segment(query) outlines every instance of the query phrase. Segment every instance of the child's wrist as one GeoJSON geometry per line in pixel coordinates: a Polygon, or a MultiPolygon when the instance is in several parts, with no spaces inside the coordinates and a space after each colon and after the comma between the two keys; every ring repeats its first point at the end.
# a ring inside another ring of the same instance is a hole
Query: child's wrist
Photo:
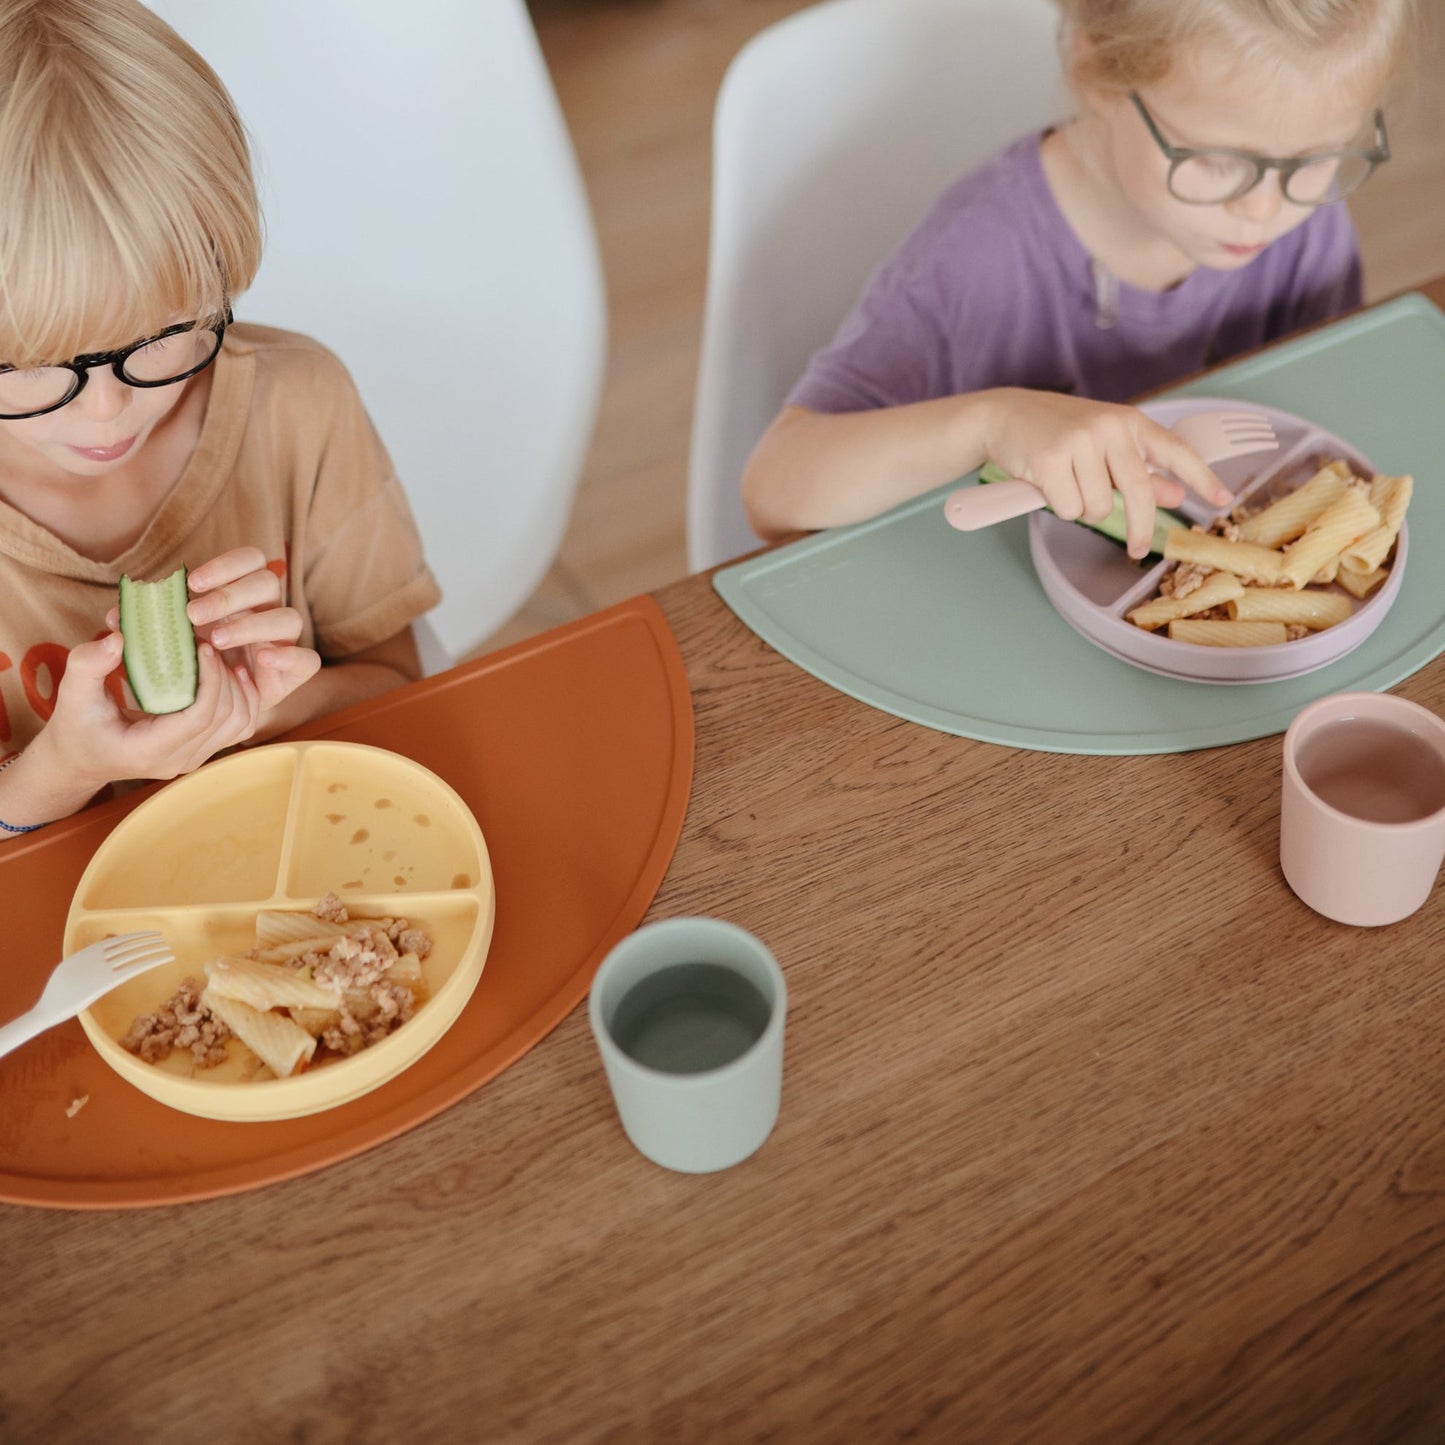
{"type": "Polygon", "coordinates": [[[13,827],[36,827],[69,816],[85,805],[105,784],[105,780],[92,780],[89,771],[63,756],[63,750],[57,751],[43,729],[22,751],[12,756],[0,777],[0,818],[13,827]]]}
{"type": "Polygon", "coordinates": [[[36,831],[65,813],[58,810],[53,812],[46,806],[43,796],[37,796],[30,761],[21,750],[0,761],[0,837],[7,838],[36,831]]]}
{"type": "MultiPolygon", "coordinates": [[[[21,822],[13,823],[0,816],[0,834],[8,836],[23,834],[35,831],[39,828],[44,826],[44,822],[21,822]]],[[[0,775],[20,760],[21,753],[17,752],[0,761],[0,775]]]]}
{"type": "Polygon", "coordinates": [[[971,466],[981,465],[996,458],[999,449],[997,437],[1008,409],[1011,388],[990,388],[960,396],[961,405],[958,415],[958,449],[963,459],[971,466]]]}

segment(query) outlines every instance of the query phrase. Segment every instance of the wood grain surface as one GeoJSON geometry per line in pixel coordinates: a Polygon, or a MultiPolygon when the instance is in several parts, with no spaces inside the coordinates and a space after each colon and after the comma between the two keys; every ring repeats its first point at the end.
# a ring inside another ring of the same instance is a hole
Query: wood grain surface
{"type": "MultiPolygon", "coordinates": [[[[758,641],[696,576],[657,594],[686,656],[697,718],[696,782],[683,837],[651,915],[719,914],[761,934],[783,963],[791,993],[782,1117],[754,1158],[718,1176],[675,1176],[644,1161],[623,1138],[581,1009],[511,1069],[434,1121],[361,1157],[299,1180],[204,1204],[120,1213],[71,1213],[0,1206],[0,1440],[220,1441],[1435,1441],[1445,1437],[1445,913],[1440,894],[1408,921],[1374,932],[1327,923],[1293,898],[1276,865],[1279,738],[1189,754],[1116,759],[1019,752],[937,733],[871,710],[804,674],[758,641]]],[[[1445,661],[1437,660],[1396,691],[1445,712],[1445,661]]]]}

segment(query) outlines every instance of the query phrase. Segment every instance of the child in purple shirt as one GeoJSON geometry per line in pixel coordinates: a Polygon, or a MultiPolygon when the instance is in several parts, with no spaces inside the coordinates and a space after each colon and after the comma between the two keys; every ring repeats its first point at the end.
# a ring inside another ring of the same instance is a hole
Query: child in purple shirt
{"type": "Polygon", "coordinates": [[[1077,115],[1046,135],[1026,137],[953,186],[878,272],[829,347],[817,354],[749,460],[743,487],[751,525],[764,536],[861,520],[990,461],[1040,487],[1059,516],[1100,520],[1123,494],[1131,554],[1142,556],[1156,504],[1176,505],[1186,484],[1213,502],[1229,499],[1212,472],[1173,434],[1123,402],[1139,394],[1360,304],[1361,282],[1355,235],[1341,199],[1389,155],[1378,100],[1412,26],[1413,0],[1060,0],[1077,115]]]}

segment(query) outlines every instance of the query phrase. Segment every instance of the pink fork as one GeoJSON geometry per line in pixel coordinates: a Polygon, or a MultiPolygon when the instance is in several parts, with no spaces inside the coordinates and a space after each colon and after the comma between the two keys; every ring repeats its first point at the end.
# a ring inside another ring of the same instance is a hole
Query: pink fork
{"type": "MultiPolygon", "coordinates": [[[[1171,424],[1170,429],[1211,466],[1234,457],[1278,449],[1279,444],[1270,420],[1259,412],[1214,410],[1188,415],[1171,424]]],[[[1003,481],[961,488],[946,499],[943,510],[949,523],[960,530],[974,531],[1048,506],[1043,493],[1031,483],[1014,477],[1003,481]]]]}

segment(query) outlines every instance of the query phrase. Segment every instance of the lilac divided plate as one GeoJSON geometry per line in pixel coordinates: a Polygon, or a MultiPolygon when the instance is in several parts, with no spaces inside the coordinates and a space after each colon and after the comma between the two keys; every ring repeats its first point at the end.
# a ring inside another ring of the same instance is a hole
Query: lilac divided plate
{"type": "MultiPolygon", "coordinates": [[[[1040,510],[1030,518],[1030,553],[1044,591],[1063,619],[1088,640],[1115,657],[1156,674],[1183,680],[1222,683],[1263,683],[1296,677],[1327,665],[1359,646],[1383,620],[1399,592],[1407,554],[1407,528],[1402,524],[1387,579],[1368,599],[1353,602],[1353,616],[1333,627],[1284,644],[1245,648],[1211,647],[1174,641],[1130,624],[1124,615],[1154,594],[1165,571],[1174,564],[1156,558],[1150,564],[1131,561],[1121,546],[1091,529],[1040,510]]],[[[1360,476],[1372,477],[1376,468],[1350,443],[1291,413],[1230,399],[1192,398],[1144,402],[1140,409],[1165,426],[1195,412],[1220,409],[1257,411],[1271,420],[1280,444],[1278,451],[1244,456],[1219,464],[1214,470],[1240,501],[1273,499],[1306,482],[1328,461],[1343,457],[1360,476]]],[[[1190,493],[1177,512],[1192,522],[1208,523],[1225,510],[1208,506],[1190,493]]]]}

